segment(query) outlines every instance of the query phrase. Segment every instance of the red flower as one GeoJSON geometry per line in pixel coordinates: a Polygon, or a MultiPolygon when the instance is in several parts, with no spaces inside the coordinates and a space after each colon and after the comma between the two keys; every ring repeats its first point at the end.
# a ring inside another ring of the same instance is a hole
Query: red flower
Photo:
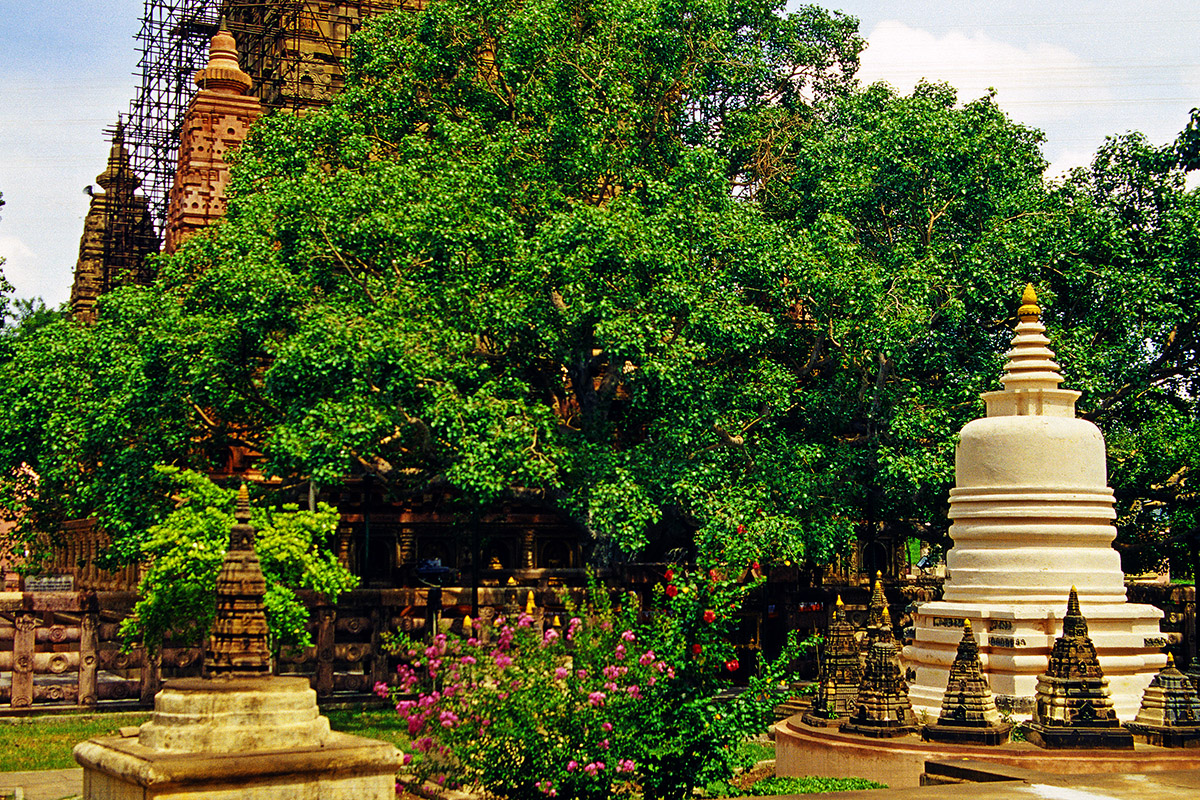
{"type": "Polygon", "coordinates": [[[740,524],[737,527],[737,533],[740,534],[745,534],[746,532],[746,528],[744,525],[740,524]]]}
{"type": "Polygon", "coordinates": [[[665,580],[669,582],[673,580],[674,576],[674,570],[669,568],[665,573],[665,580]]]}
{"type": "Polygon", "coordinates": [[[710,569],[708,574],[710,581],[715,582],[720,581],[720,577],[715,569],[710,569]]]}
{"type": "Polygon", "coordinates": [[[758,561],[754,561],[750,566],[753,571],[757,571],[760,570],[760,564],[758,561]]]}
{"type": "Polygon", "coordinates": [[[732,659],[725,662],[725,666],[728,671],[733,672],[737,671],[739,667],[739,663],[736,659],[732,659]]]}
{"type": "Polygon", "coordinates": [[[692,651],[694,655],[699,656],[702,652],[702,645],[698,643],[692,645],[692,651]]]}
{"type": "Polygon", "coordinates": [[[705,623],[712,623],[715,621],[716,617],[715,611],[711,609],[706,609],[703,614],[703,619],[705,623]]]}
{"type": "Polygon", "coordinates": [[[666,596],[670,598],[674,598],[678,594],[679,590],[677,586],[673,584],[669,584],[665,589],[666,596]]]}

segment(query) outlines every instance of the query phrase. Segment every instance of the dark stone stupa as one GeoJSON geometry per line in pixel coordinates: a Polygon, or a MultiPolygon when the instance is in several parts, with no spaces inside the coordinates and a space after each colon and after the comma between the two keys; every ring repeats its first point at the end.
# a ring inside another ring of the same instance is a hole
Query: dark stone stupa
{"type": "Polygon", "coordinates": [[[862,679],[862,664],[853,626],[847,622],[842,599],[838,596],[834,613],[821,649],[822,659],[817,691],[810,709],[801,719],[804,723],[817,727],[825,727],[853,714],[856,706],[859,685],[862,679]]]}
{"type": "Polygon", "coordinates": [[[244,483],[238,493],[234,524],[230,531],[230,544],[216,582],[217,612],[205,653],[205,666],[209,678],[271,676],[271,661],[264,604],[266,584],[254,546],[255,532],[250,523],[249,494],[244,483]]]}
{"type": "Polygon", "coordinates": [[[879,637],[871,646],[857,700],[855,712],[839,729],[843,732],[855,733],[876,738],[891,738],[917,732],[918,724],[908,696],[907,685],[902,676],[897,648],[891,632],[890,616],[885,607],[879,637]]]}
{"type": "Polygon", "coordinates": [[[980,662],[978,645],[972,631],[970,620],[966,618],[955,660],[950,669],[948,684],[943,699],[940,716],[936,721],[922,727],[922,737],[927,740],[951,743],[998,745],[1008,742],[1013,725],[1001,720],[980,662]]]}
{"type": "Polygon", "coordinates": [[[1140,709],[1134,721],[1125,725],[1137,739],[1162,747],[1200,747],[1200,695],[1185,675],[1175,668],[1172,656],[1168,653],[1168,661],[1162,670],[1154,677],[1144,693],[1140,709]]]}
{"type": "Polygon", "coordinates": [[[1063,623],[1063,633],[1054,643],[1046,673],[1038,677],[1033,717],[1027,735],[1029,741],[1044,748],[1133,749],[1133,738],[1129,731],[1122,727],[1114,711],[1110,689],[1097,659],[1095,648],[1088,634],[1087,623],[1081,612],[1076,590],[1072,586],[1063,623]]]}

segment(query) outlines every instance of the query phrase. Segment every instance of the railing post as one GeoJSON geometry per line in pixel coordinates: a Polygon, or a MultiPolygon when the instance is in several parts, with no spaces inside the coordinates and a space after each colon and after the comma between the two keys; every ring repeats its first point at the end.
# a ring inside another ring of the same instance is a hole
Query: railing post
{"type": "Polygon", "coordinates": [[[32,706],[34,693],[33,688],[35,640],[37,623],[33,612],[23,611],[15,613],[15,625],[13,645],[13,663],[11,704],[13,708],[23,708],[32,706]]]}
{"type": "Polygon", "coordinates": [[[324,697],[332,694],[334,687],[333,665],[335,654],[335,612],[333,608],[323,606],[316,610],[318,622],[316,645],[317,664],[316,671],[316,691],[319,697],[324,697]]]}
{"type": "Polygon", "coordinates": [[[97,601],[94,593],[88,592],[81,595],[82,602],[81,615],[79,672],[78,677],[78,697],[77,701],[80,706],[95,706],[97,702],[97,689],[99,634],[99,618],[97,601]]]}

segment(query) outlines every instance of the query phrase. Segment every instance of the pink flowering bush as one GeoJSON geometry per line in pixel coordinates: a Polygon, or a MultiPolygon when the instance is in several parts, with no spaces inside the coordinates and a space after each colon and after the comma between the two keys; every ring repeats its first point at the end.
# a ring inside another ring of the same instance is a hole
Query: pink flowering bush
{"type": "Polygon", "coordinates": [[[770,673],[740,699],[716,704],[713,697],[730,682],[725,662],[733,658],[733,649],[722,637],[728,634],[744,587],[722,582],[684,582],[681,577],[673,594],[661,586],[652,609],[642,610],[631,598],[615,608],[605,590],[593,584],[582,607],[571,607],[563,626],[538,629],[529,615],[498,619],[486,631],[477,622],[469,637],[439,635],[426,644],[398,636],[392,644],[408,661],[400,666],[395,696],[412,738],[411,780],[449,786],[472,785],[506,798],[607,798],[619,790],[638,788],[646,798],[685,797],[693,786],[730,775],[735,745],[749,732],[761,729],[763,708],[771,704],[770,673]],[[693,655],[692,645],[701,645],[701,656],[693,655]]]}

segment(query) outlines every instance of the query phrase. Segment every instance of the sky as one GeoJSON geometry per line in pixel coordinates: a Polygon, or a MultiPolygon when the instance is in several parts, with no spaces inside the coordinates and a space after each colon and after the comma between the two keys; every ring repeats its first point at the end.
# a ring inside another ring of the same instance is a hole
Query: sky
{"type": "MultiPolygon", "coordinates": [[[[1138,129],[1159,145],[1170,142],[1187,123],[1190,109],[1200,105],[1200,4],[1178,0],[1036,0],[906,0],[899,2],[834,0],[821,4],[856,17],[868,42],[859,76],[864,83],[884,80],[906,93],[922,78],[946,81],[958,88],[960,100],[971,100],[995,88],[997,101],[1013,119],[1044,130],[1050,175],[1087,163],[1105,136],[1138,129]]],[[[136,88],[137,41],[143,0],[0,0],[0,188],[6,204],[0,211],[0,256],[8,260],[2,269],[19,297],[41,296],[52,306],[67,300],[89,197],[83,191],[104,168],[108,149],[102,131],[126,110],[136,88]]]]}

